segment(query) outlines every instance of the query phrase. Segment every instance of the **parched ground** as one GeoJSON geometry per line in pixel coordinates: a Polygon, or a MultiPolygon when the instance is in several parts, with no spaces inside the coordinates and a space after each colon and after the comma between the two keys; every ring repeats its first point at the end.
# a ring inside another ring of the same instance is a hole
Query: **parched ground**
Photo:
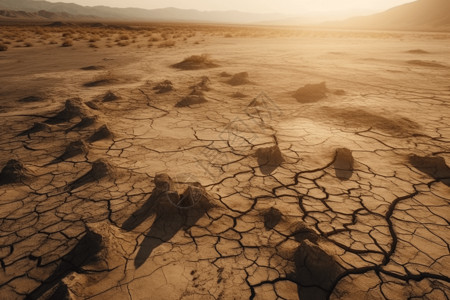
{"type": "Polygon", "coordinates": [[[433,33],[331,32],[260,28],[154,25],[138,29],[97,25],[89,27],[2,27],[0,40],[8,49],[0,54],[0,299],[448,299],[450,295],[450,34],[433,33]],[[194,54],[194,60],[177,64],[194,54]],[[70,39],[71,46],[60,47],[70,39]]]}

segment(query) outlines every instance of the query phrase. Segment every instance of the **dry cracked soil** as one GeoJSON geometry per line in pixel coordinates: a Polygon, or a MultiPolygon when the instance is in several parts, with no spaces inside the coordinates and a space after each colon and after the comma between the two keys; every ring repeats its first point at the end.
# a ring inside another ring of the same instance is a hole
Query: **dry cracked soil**
{"type": "Polygon", "coordinates": [[[417,299],[450,299],[450,34],[402,32],[350,32],[226,27],[188,26],[147,28],[104,29],[55,28],[3,27],[3,42],[19,34],[35,40],[32,47],[11,47],[0,56],[0,299],[417,299]],[[146,44],[157,39],[155,33],[169,30],[174,43],[146,44]],[[66,37],[68,31],[74,45],[66,47],[40,40],[66,37]],[[98,35],[94,45],[88,41],[90,35],[98,35]]]}

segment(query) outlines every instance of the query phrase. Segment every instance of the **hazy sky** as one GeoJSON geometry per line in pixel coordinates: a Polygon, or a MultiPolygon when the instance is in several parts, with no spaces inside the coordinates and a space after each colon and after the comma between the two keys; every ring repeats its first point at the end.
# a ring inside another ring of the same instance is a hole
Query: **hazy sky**
{"type": "Polygon", "coordinates": [[[344,15],[375,12],[381,11],[401,4],[414,1],[415,0],[129,0],[125,1],[121,0],[48,0],[52,2],[70,2],[88,6],[103,5],[115,7],[126,7],[157,8],[172,7],[205,10],[237,10],[249,12],[266,13],[283,13],[293,15],[303,15],[310,12],[331,13],[343,13],[344,15]]]}

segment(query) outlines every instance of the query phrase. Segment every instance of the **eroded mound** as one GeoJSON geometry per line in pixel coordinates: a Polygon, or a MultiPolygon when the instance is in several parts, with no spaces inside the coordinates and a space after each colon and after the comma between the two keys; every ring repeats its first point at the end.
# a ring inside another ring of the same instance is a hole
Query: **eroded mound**
{"type": "Polygon", "coordinates": [[[31,174],[31,172],[19,161],[14,159],[10,159],[5,165],[0,173],[0,185],[15,183],[19,183],[24,181],[28,179],[31,174]]]}
{"type": "Polygon", "coordinates": [[[335,172],[337,177],[342,180],[349,180],[352,175],[353,171],[354,161],[351,150],[350,150],[346,148],[337,148],[336,151],[334,163],[335,172]]]}
{"type": "Polygon", "coordinates": [[[159,82],[154,88],[153,86],[153,90],[155,90],[157,94],[166,93],[171,91],[175,88],[173,88],[173,83],[169,80],[165,80],[161,82],[159,82]]]}
{"type": "Polygon", "coordinates": [[[256,155],[258,163],[259,166],[262,173],[266,175],[271,173],[282,164],[284,160],[280,149],[276,144],[275,146],[263,148],[260,148],[256,150],[256,155]]]}
{"type": "Polygon", "coordinates": [[[182,61],[173,65],[172,66],[172,67],[184,70],[192,70],[205,69],[218,67],[219,65],[212,61],[208,54],[203,54],[201,55],[194,55],[186,58],[182,61]]]}
{"type": "Polygon", "coordinates": [[[315,102],[327,97],[326,93],[328,92],[325,81],[321,83],[315,84],[308,84],[298,89],[295,93],[294,91],[293,97],[299,102],[306,103],[315,102]]]}
{"type": "Polygon", "coordinates": [[[342,267],[336,262],[334,258],[324,251],[319,246],[308,240],[303,240],[303,241],[295,253],[295,258],[296,274],[298,286],[298,294],[301,299],[311,300],[322,299],[328,299],[328,295],[330,294],[336,280],[344,271],[342,267]]]}
{"type": "Polygon", "coordinates": [[[65,101],[65,108],[61,111],[55,116],[47,120],[46,123],[55,124],[69,121],[73,118],[78,117],[83,117],[86,113],[86,109],[83,104],[82,100],[79,98],[72,98],[65,101]]]}
{"type": "Polygon", "coordinates": [[[234,86],[249,84],[250,82],[249,78],[249,74],[246,72],[242,72],[234,75],[227,81],[228,84],[234,86]]]}
{"type": "Polygon", "coordinates": [[[92,143],[93,142],[105,139],[109,139],[113,138],[113,135],[107,125],[103,125],[95,131],[88,139],[88,141],[92,143]]]}
{"type": "Polygon", "coordinates": [[[193,94],[185,97],[176,104],[175,107],[186,107],[197,104],[201,104],[207,102],[206,98],[200,94],[200,95],[193,94]]]}
{"type": "Polygon", "coordinates": [[[422,172],[432,177],[433,178],[442,182],[448,186],[450,186],[450,169],[445,162],[444,158],[440,157],[424,157],[413,155],[409,157],[410,163],[417,169],[422,172]]]}

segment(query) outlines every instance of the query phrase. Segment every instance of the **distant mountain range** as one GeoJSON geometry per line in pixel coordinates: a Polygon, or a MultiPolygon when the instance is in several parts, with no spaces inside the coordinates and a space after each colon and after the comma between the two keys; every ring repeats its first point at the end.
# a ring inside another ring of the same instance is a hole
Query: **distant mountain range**
{"type": "MultiPolygon", "coordinates": [[[[157,9],[123,8],[115,8],[104,6],[98,6],[90,7],[69,3],[55,3],[37,0],[0,0],[0,10],[11,11],[11,15],[21,17],[26,17],[19,11],[37,13],[35,12],[43,11],[57,14],[62,20],[66,17],[73,18],[73,16],[85,17],[98,17],[107,20],[122,20],[145,21],[169,21],[192,22],[237,23],[243,24],[256,23],[286,18],[286,15],[278,14],[255,14],[236,11],[203,11],[171,8],[157,9]]],[[[42,16],[35,16],[39,18],[42,16]]]]}
{"type": "Polygon", "coordinates": [[[332,22],[328,22],[322,25],[329,27],[350,28],[384,30],[435,30],[450,31],[450,0],[417,0],[417,1],[398,6],[381,13],[368,16],[351,18],[344,21],[332,22]]]}
{"type": "MultiPolygon", "coordinates": [[[[85,20],[136,21],[159,22],[163,21],[178,22],[197,22],[241,24],[287,25],[291,26],[312,24],[313,20],[311,16],[296,17],[279,14],[257,14],[234,11],[203,11],[172,8],[156,9],[124,8],[116,8],[104,6],[89,7],[70,3],[54,3],[41,0],[0,0],[0,20],[85,20]]],[[[357,29],[390,30],[437,30],[450,31],[450,0],[417,0],[417,1],[398,6],[381,13],[372,15],[352,18],[343,21],[327,22],[320,25],[322,27],[357,29]]]]}

